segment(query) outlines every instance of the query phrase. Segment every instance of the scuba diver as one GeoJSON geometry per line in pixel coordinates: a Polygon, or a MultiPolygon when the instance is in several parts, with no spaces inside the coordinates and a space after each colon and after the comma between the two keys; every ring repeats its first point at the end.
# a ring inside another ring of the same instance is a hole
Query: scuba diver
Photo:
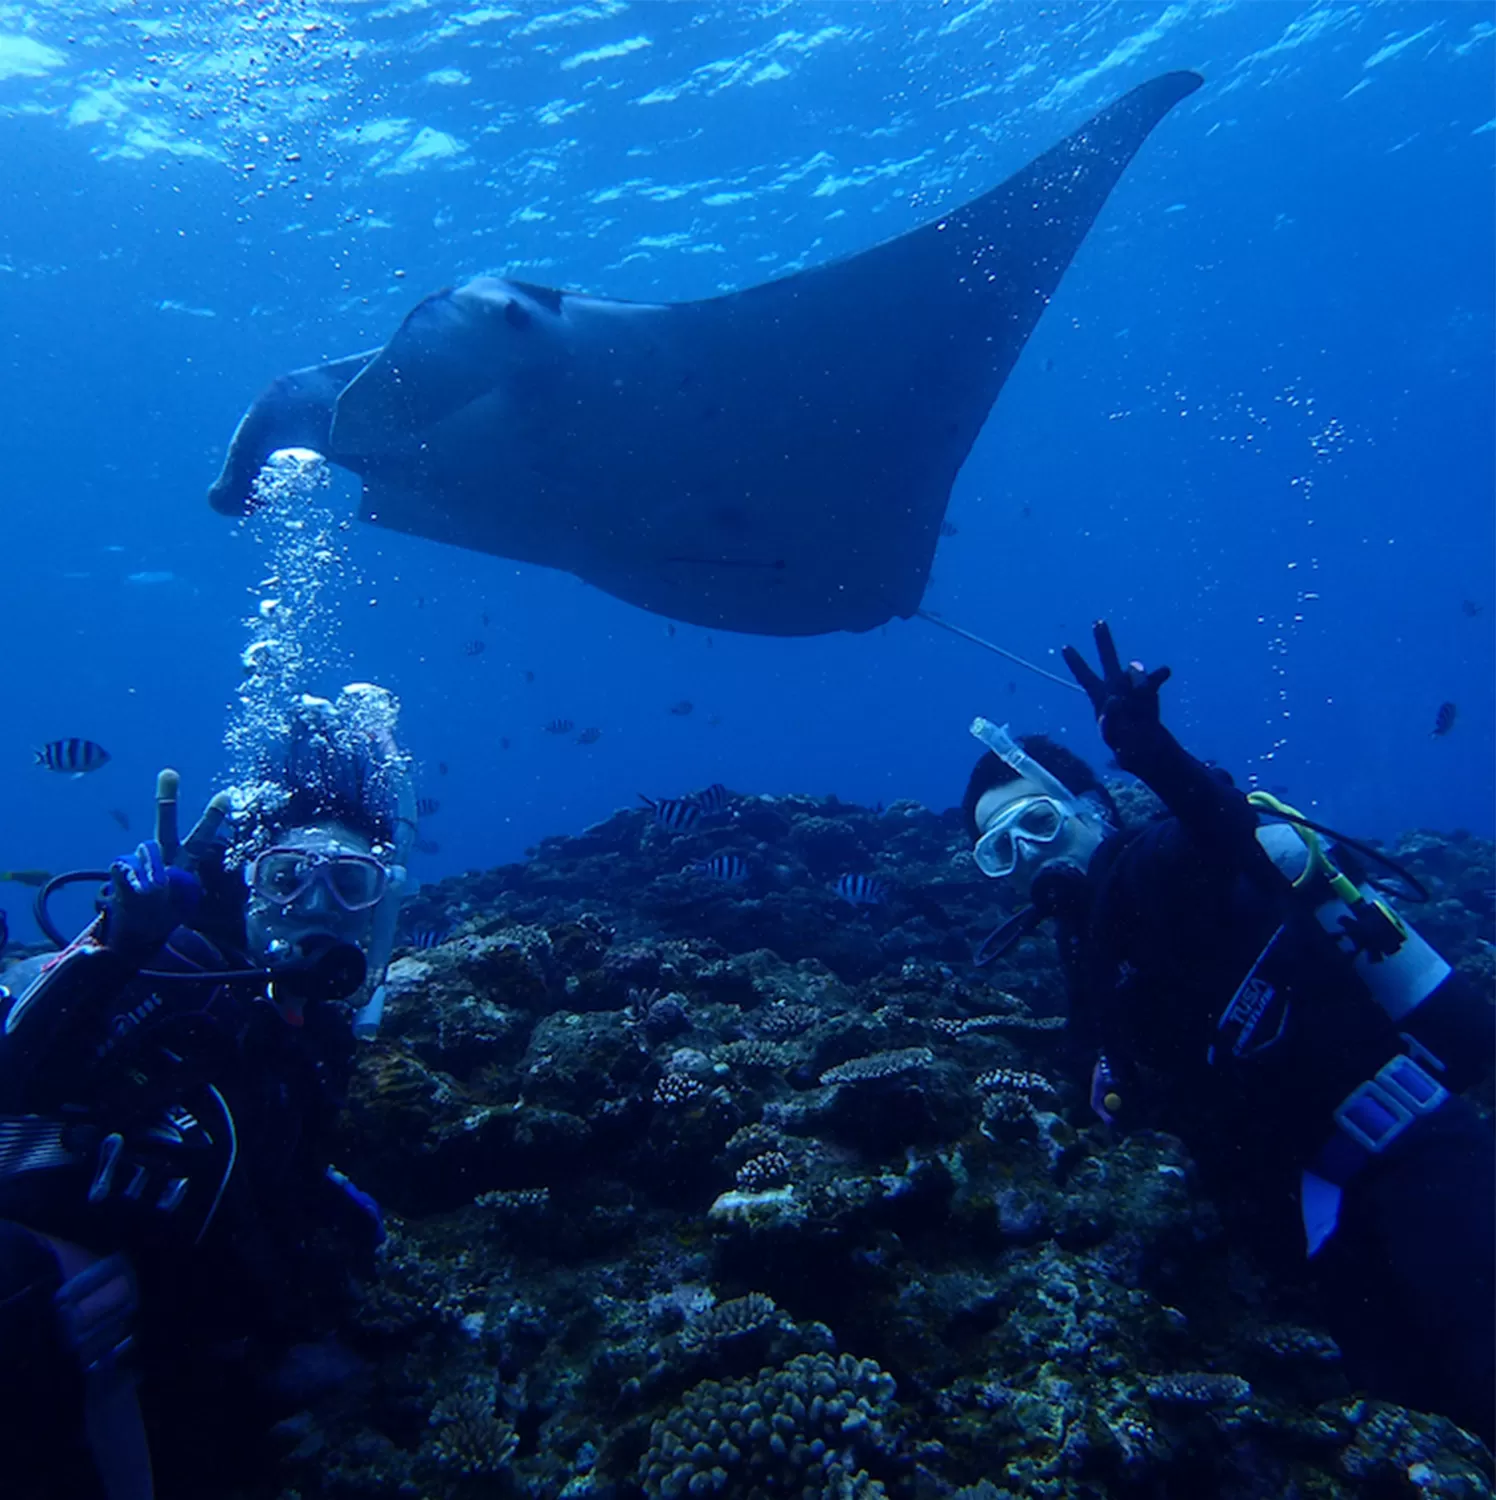
{"type": "MultiPolygon", "coordinates": [[[[415,816],[406,762],[392,741],[393,700],[379,689],[355,684],[337,700],[301,699],[277,776],[256,788],[245,817],[230,817],[232,798],[221,792],[186,838],[178,840],[176,772],[160,775],[156,837],[111,865],[97,918],[5,1011],[0,1033],[0,1336],[9,1355],[0,1368],[0,1423],[6,1430],[7,1495],[134,1500],[205,1493],[213,1473],[241,1478],[284,1409],[288,1354],[326,1336],[358,1263],[371,1268],[383,1231],[377,1206],[330,1165],[331,1137],[354,1058],[356,1027],[376,1025],[415,816]]],[[[96,871],[53,880],[37,904],[43,927],[62,946],[44,899],[62,880],[99,878],[96,871]]]]}
{"type": "Polygon", "coordinates": [[[1496,1298],[1496,1151],[1490,1121],[1462,1094],[1489,1072],[1496,1043],[1495,1011],[1381,898],[1341,835],[1327,848],[1316,825],[1266,793],[1243,794],[1225,773],[1190,756],[1160,722],[1159,691],[1171,672],[1122,665],[1105,622],[1094,626],[1100,673],[1070,646],[1064,660],[1093,705],[1102,737],[1122,767],[1160,797],[1170,815],[1123,830],[1114,801],[1082,759],[1040,735],[1017,740],[981,717],[970,730],[987,748],[972,773],[962,806],[980,870],[1009,884],[1025,904],[982,945],[977,962],[988,962],[1048,919],[1054,922],[1070,1003],[1070,1030],[1090,1075],[1090,1105],[1104,1122],[1169,1130],[1189,1147],[1228,1221],[1245,1229],[1268,1264],[1303,1267],[1306,1255],[1325,1318],[1356,1380],[1384,1399],[1444,1413],[1491,1443],[1496,1422],[1496,1298]]]}

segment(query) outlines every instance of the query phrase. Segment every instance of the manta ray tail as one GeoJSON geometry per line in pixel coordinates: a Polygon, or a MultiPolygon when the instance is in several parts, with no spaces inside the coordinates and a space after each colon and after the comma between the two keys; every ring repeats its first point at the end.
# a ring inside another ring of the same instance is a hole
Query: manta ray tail
{"type": "Polygon", "coordinates": [[[948,621],[934,612],[921,608],[916,613],[919,618],[989,651],[1026,670],[1061,686],[1076,691],[1083,691],[1075,681],[1061,677],[1005,648],[987,640],[948,621]]]}

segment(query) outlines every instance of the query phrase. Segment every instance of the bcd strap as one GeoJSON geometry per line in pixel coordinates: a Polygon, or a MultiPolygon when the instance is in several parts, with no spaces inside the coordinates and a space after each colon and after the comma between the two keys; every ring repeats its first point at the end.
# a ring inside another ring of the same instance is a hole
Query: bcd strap
{"type": "Polygon", "coordinates": [[[1235,1061],[1250,1058],[1265,1052],[1281,1039],[1287,1024],[1290,1006],[1285,988],[1274,973],[1274,960],[1285,937],[1286,926],[1279,926],[1259,953],[1218,1020],[1215,1037],[1207,1051],[1207,1064],[1214,1065],[1221,1059],[1223,1047],[1235,1061]]]}
{"type": "Polygon", "coordinates": [[[1444,1071],[1444,1064],[1406,1032],[1399,1035],[1409,1050],[1391,1057],[1372,1077],[1357,1085],[1333,1112],[1335,1128],[1301,1175],[1301,1208],[1308,1257],[1314,1257],[1336,1230],[1342,1190],[1352,1179],[1390,1148],[1417,1120],[1437,1111],[1451,1095],[1434,1073],[1444,1071]]]}

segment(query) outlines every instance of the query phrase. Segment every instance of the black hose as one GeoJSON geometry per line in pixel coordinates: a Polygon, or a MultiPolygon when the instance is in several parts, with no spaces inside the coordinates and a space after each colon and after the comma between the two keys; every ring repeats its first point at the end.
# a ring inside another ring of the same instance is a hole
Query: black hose
{"type": "Polygon", "coordinates": [[[990,933],[978,946],[973,955],[973,964],[977,967],[985,966],[1008,952],[1017,942],[1033,934],[1046,918],[1033,904],[1021,907],[990,933]]]}
{"type": "Polygon", "coordinates": [[[71,941],[61,931],[52,920],[48,909],[51,895],[68,885],[86,881],[96,884],[101,884],[110,878],[110,872],[94,870],[75,870],[54,875],[38,890],[33,907],[35,922],[46,938],[59,950],[67,949],[71,941]]]}
{"type": "Polygon", "coordinates": [[[1267,808],[1258,808],[1259,812],[1311,830],[1349,849],[1389,871],[1410,888],[1412,894],[1400,891],[1390,893],[1410,903],[1421,904],[1430,900],[1431,896],[1426,886],[1400,863],[1365,843],[1332,828],[1312,820],[1297,811],[1290,812],[1267,808]]]}

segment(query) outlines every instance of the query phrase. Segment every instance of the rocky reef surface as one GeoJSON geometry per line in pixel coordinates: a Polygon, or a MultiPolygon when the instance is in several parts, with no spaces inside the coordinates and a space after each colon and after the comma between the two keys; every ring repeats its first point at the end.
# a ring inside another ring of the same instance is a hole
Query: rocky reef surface
{"type": "MultiPolygon", "coordinates": [[[[1004,915],[999,889],[975,872],[957,818],[905,802],[874,811],[829,799],[730,797],[686,833],[672,833],[643,810],[625,811],[578,837],[546,840],[526,862],[425,887],[404,916],[411,942],[392,965],[384,1030],[360,1055],[338,1165],[383,1203],[391,1234],[342,1340],[365,1369],[346,1397],[296,1424],[281,1500],[532,1495],[546,1500],[892,1496],[1000,1500],[1016,1497],[1472,1497],[1491,1494],[1491,1456],[1447,1420],[1364,1398],[1352,1389],[1305,1288],[1271,1282],[1226,1232],[1181,1143],[1163,1134],[1110,1130],[1092,1117],[1067,1050],[1063,994],[1049,939],[1026,941],[990,970],[972,967],[971,949],[1004,915]]],[[[1489,992],[1494,988],[1491,844],[1419,833],[1395,851],[1432,890],[1418,927],[1489,992]]]]}

